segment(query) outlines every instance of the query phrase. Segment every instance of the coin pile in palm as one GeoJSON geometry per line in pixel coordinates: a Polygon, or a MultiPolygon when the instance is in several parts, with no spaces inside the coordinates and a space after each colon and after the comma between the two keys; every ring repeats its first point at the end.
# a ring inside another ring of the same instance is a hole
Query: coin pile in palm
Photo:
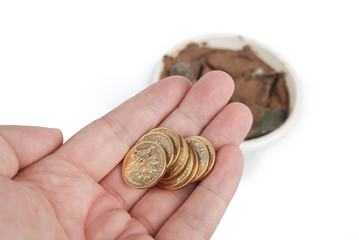
{"type": "Polygon", "coordinates": [[[184,139],[175,132],[168,128],[161,127],[154,129],[142,136],[132,148],[128,152],[124,159],[122,170],[124,180],[131,186],[137,188],[149,188],[155,185],[165,189],[174,190],[182,188],[192,183],[200,180],[207,176],[213,167],[215,160],[215,152],[213,146],[210,141],[203,137],[199,136],[192,136],[184,139]]]}

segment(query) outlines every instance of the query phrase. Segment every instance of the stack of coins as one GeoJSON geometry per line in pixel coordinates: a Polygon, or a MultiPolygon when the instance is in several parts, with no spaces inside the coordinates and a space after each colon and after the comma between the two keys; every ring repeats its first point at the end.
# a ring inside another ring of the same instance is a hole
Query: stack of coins
{"type": "Polygon", "coordinates": [[[168,128],[161,127],[154,129],[142,136],[132,148],[128,152],[124,159],[122,171],[124,180],[131,186],[137,188],[149,188],[155,185],[165,189],[174,190],[182,188],[192,183],[200,180],[207,176],[213,167],[215,162],[215,152],[213,146],[210,141],[203,137],[199,136],[192,136],[184,139],[175,132],[168,128]]]}

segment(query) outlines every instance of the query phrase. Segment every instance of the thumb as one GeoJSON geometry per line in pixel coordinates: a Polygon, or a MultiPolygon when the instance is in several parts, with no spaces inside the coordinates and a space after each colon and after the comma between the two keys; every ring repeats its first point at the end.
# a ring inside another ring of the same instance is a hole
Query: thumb
{"type": "Polygon", "coordinates": [[[16,175],[18,171],[35,162],[57,149],[62,144],[63,138],[61,131],[57,129],[44,128],[40,127],[14,126],[0,126],[0,175],[10,178],[16,175]]]}

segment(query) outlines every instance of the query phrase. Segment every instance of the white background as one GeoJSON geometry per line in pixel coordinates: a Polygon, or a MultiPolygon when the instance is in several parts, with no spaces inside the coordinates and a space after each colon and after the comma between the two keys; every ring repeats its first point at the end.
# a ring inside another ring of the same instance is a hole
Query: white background
{"type": "Polygon", "coordinates": [[[66,140],[85,125],[104,114],[147,86],[152,70],[163,54],[179,42],[198,35],[216,33],[228,33],[239,34],[255,39],[272,48],[288,61],[299,77],[303,92],[303,104],[301,116],[296,126],[285,138],[271,146],[254,154],[246,154],[244,174],[238,190],[222,221],[212,239],[359,239],[359,174],[358,139],[359,43],[358,28],[359,16],[355,1],[224,1],[10,1],[0,0],[0,124],[36,125],[61,128],[66,140]]]}

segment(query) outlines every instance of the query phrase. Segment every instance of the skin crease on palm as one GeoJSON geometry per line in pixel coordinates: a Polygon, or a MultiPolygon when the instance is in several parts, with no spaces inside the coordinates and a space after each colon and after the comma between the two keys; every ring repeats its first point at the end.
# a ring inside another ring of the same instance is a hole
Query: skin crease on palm
{"type": "Polygon", "coordinates": [[[60,130],[36,127],[0,126],[0,235],[2,239],[152,239],[210,239],[238,186],[243,167],[243,158],[239,146],[248,132],[252,122],[252,116],[247,107],[239,103],[227,104],[234,90],[233,81],[228,74],[219,71],[215,71],[204,75],[193,88],[188,79],[178,76],[172,76],[152,85],[107,114],[84,128],[63,144],[60,130]],[[158,126],[170,127],[183,137],[194,135],[202,135],[211,141],[215,147],[217,156],[216,163],[211,173],[202,181],[176,191],[170,191],[154,187],[150,189],[133,189],[125,183],[121,174],[121,161],[129,149],[141,135],[158,126]]]}

